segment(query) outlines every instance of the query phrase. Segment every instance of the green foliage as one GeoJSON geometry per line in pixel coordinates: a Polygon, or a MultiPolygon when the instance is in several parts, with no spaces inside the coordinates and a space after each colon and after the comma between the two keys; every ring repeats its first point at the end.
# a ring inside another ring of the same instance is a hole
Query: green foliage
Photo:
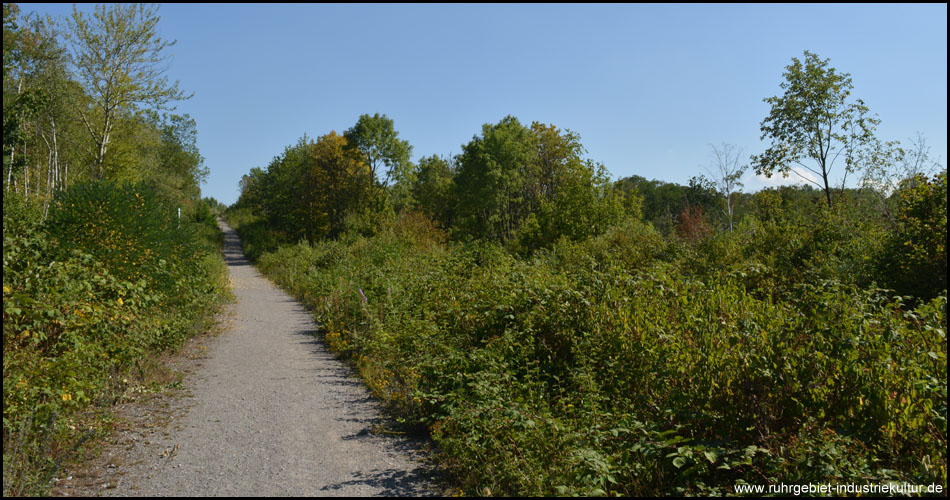
{"type": "Polygon", "coordinates": [[[219,251],[222,238],[208,207],[200,201],[200,185],[207,173],[196,145],[196,123],[187,116],[159,115],[155,110],[185,96],[163,77],[164,49],[172,45],[155,36],[158,18],[151,7],[98,7],[91,18],[75,11],[66,41],[56,25],[38,17],[19,18],[17,6],[4,4],[4,20],[4,244],[3,257],[4,344],[3,495],[48,494],[50,475],[102,426],[110,404],[130,388],[125,381],[142,377],[146,360],[159,351],[177,346],[187,335],[200,328],[227,288],[225,266],[219,251]],[[90,184],[89,178],[109,180],[90,184]]]}
{"type": "Polygon", "coordinates": [[[168,60],[161,52],[170,45],[155,36],[158,17],[149,7],[99,7],[91,18],[76,12],[66,32],[49,20],[34,15],[19,19],[16,6],[7,6],[4,12],[4,192],[17,191],[27,198],[41,198],[45,212],[55,193],[78,181],[106,178],[118,182],[149,182],[167,202],[183,209],[188,217],[197,207],[201,184],[208,173],[196,146],[196,123],[186,115],[158,115],[168,101],[186,97],[162,77],[161,63],[168,60]]]}
{"type": "Polygon", "coordinates": [[[713,184],[702,176],[691,178],[687,186],[655,180],[649,181],[641,176],[635,175],[618,180],[614,185],[630,199],[639,200],[639,210],[643,219],[649,222],[665,237],[676,233],[680,215],[691,210],[698,210],[706,214],[717,213],[720,209],[720,199],[713,184]]]}
{"type": "Polygon", "coordinates": [[[226,269],[219,252],[219,233],[212,219],[183,220],[179,229],[167,208],[149,189],[101,182],[77,184],[60,194],[45,221],[14,195],[4,197],[3,293],[4,407],[3,413],[4,495],[44,494],[52,474],[78,445],[96,432],[100,423],[88,415],[103,412],[129,388],[129,379],[140,377],[146,355],[178,346],[182,340],[202,327],[226,291],[226,269]]]}
{"type": "Polygon", "coordinates": [[[905,184],[895,195],[898,200],[896,229],[887,235],[883,250],[879,255],[876,264],[883,286],[896,289],[897,293],[915,296],[923,300],[929,300],[947,291],[947,256],[946,247],[947,225],[947,175],[945,171],[929,180],[921,176],[908,179],[905,184]]]}
{"type": "Polygon", "coordinates": [[[176,268],[179,262],[188,262],[196,259],[197,248],[191,232],[193,226],[186,224],[183,230],[179,228],[174,210],[162,203],[154,191],[145,186],[117,185],[107,181],[78,183],[57,195],[49,215],[48,230],[51,236],[57,239],[58,245],[65,252],[75,249],[93,254],[119,279],[133,282],[150,277],[152,288],[170,296],[174,295],[175,277],[179,272],[176,268]]]}
{"type": "Polygon", "coordinates": [[[848,171],[894,157],[873,138],[874,121],[861,102],[846,104],[851,82],[806,51],[806,63],[788,67],[785,97],[770,99],[774,110],[763,126],[774,146],[755,160],[761,172],[784,171],[810,154],[819,162],[824,191],[808,186],[787,186],[741,195],[739,151],[717,147],[715,182],[697,175],[684,186],[632,176],[612,184],[603,166],[584,159],[578,134],[535,122],[529,128],[510,116],[484,127],[453,160],[431,155],[415,165],[386,159],[382,142],[363,139],[395,136],[382,118],[365,116],[344,138],[332,134],[289,148],[265,170],[255,168],[241,180],[242,198],[226,213],[261,270],[313,309],[328,347],[358,368],[370,390],[407,429],[428,433],[437,442],[443,464],[459,479],[465,494],[521,495],[732,495],[739,484],[899,482],[946,485],[946,174],[930,181],[912,176],[887,204],[874,189],[840,189],[831,205],[828,154],[842,153],[848,171]],[[349,190],[352,185],[374,187],[376,164],[388,164],[396,183],[383,189],[349,190]],[[815,123],[831,127],[833,145],[812,135],[815,123]]]}
{"type": "Polygon", "coordinates": [[[5,217],[3,229],[4,234],[10,233],[14,234],[25,227],[32,227],[41,223],[43,218],[42,206],[38,203],[36,199],[27,199],[15,192],[11,192],[3,196],[3,212],[5,217]]]}
{"type": "Polygon", "coordinates": [[[211,213],[216,216],[223,215],[226,210],[227,210],[228,206],[222,202],[218,201],[213,197],[207,197],[203,198],[204,204],[209,208],[211,213]]]}
{"type": "Polygon", "coordinates": [[[361,115],[353,127],[345,131],[343,135],[346,139],[348,146],[357,150],[363,156],[363,162],[369,166],[373,181],[388,184],[390,180],[401,180],[410,167],[409,160],[412,152],[412,148],[407,141],[398,139],[398,133],[395,129],[393,121],[386,116],[377,113],[372,116],[365,114],[361,115]],[[381,182],[379,169],[384,164],[387,168],[385,180],[381,182]]]}
{"type": "Polygon", "coordinates": [[[524,187],[534,151],[530,129],[521,125],[516,118],[508,116],[496,125],[484,124],[481,137],[475,137],[463,149],[456,178],[457,222],[459,229],[477,238],[488,238],[503,242],[518,228],[530,211],[526,205],[527,201],[524,187]]]}
{"type": "Polygon", "coordinates": [[[454,220],[454,200],[453,195],[455,187],[454,174],[454,165],[442,157],[432,155],[432,156],[420,158],[412,188],[412,196],[420,209],[447,228],[451,226],[454,220]]]}
{"type": "MultiPolygon", "coordinates": [[[[386,223],[376,235],[284,247],[259,259],[262,270],[312,307],[323,325],[326,344],[358,367],[372,390],[402,422],[431,433],[466,493],[530,496],[562,494],[596,495],[731,494],[739,483],[907,481],[913,483],[946,483],[946,296],[912,307],[875,289],[864,290],[834,281],[785,283],[778,293],[773,287],[784,279],[753,246],[779,233],[764,232],[763,223],[751,220],[685,250],[676,250],[648,225],[632,220],[583,242],[564,239],[529,260],[517,259],[490,242],[444,245],[445,237],[423,216],[406,214],[386,223]],[[687,264],[707,253],[709,266],[687,264]]],[[[822,245],[806,231],[803,245],[822,245]]]]}
{"type": "Polygon", "coordinates": [[[773,144],[763,153],[752,157],[755,173],[770,176],[775,172],[781,172],[785,175],[792,171],[793,164],[806,169],[818,176],[821,182],[811,181],[824,189],[827,205],[832,206],[830,174],[839,155],[844,159],[844,172],[855,172],[859,167],[860,160],[868,160],[879,145],[873,133],[880,120],[868,115],[869,109],[862,100],[848,101],[853,86],[849,74],[836,72],[834,68],[828,67],[829,59],[821,60],[816,54],[804,51],[804,61],[794,58],[784,74],[785,81],[781,85],[784,95],[764,99],[771,107],[769,116],[761,123],[762,139],[770,138],[773,144]],[[816,162],[814,168],[802,162],[807,159],[816,162]]]}
{"type": "Polygon", "coordinates": [[[92,109],[79,111],[95,146],[92,158],[101,175],[118,117],[140,105],[145,105],[160,108],[171,102],[189,98],[178,87],[178,82],[169,85],[162,66],[169,57],[162,52],[176,43],[161,39],[156,28],[159,18],[153,7],[140,4],[127,6],[115,5],[99,5],[90,17],[75,8],[69,22],[69,36],[72,43],[73,60],[79,80],[92,101],[92,109]]]}
{"type": "MultiPolygon", "coordinates": [[[[283,154],[275,158],[266,170],[254,169],[242,178],[240,198],[233,208],[248,210],[261,218],[262,224],[274,228],[280,241],[296,241],[303,238],[313,241],[325,237],[336,237],[343,233],[347,216],[359,212],[379,213],[385,211],[387,200],[384,192],[372,182],[369,169],[362,160],[359,151],[349,147],[346,138],[331,131],[315,141],[304,136],[293,146],[288,146],[283,154]]],[[[252,229],[258,234],[264,234],[268,228],[252,229]]],[[[268,241],[254,237],[254,241],[268,241]]]]}
{"type": "Polygon", "coordinates": [[[516,118],[509,116],[495,125],[485,124],[481,136],[464,145],[455,180],[455,231],[457,236],[487,239],[506,243],[516,250],[527,253],[549,245],[563,236],[573,239],[581,239],[600,233],[621,219],[624,211],[623,196],[614,189],[603,166],[580,158],[583,148],[576,133],[537,123],[525,128],[516,118]]]}

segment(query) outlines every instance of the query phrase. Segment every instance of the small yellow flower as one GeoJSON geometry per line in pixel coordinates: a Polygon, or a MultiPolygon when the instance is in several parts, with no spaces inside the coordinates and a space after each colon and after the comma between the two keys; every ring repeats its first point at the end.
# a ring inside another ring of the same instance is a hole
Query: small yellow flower
{"type": "Polygon", "coordinates": [[[68,401],[72,400],[72,398],[71,394],[67,393],[63,393],[61,396],[63,401],[68,401]]]}
{"type": "Polygon", "coordinates": [[[123,298],[118,298],[118,300],[117,301],[120,306],[124,304],[124,303],[122,299],[123,298]]]}

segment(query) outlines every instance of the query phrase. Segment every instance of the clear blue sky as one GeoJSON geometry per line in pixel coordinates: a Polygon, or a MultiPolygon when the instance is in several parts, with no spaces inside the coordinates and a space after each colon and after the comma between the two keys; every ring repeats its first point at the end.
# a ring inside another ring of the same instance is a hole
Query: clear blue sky
{"type": "MultiPolygon", "coordinates": [[[[397,132],[414,147],[413,157],[456,154],[487,123],[495,123],[510,113],[526,124],[536,120],[578,132],[590,159],[604,163],[614,178],[636,175],[684,184],[711,163],[709,144],[730,143],[744,148],[746,156],[766,149],[758,127],[769,111],[762,98],[778,95],[785,66],[808,49],[853,77],[853,96],[862,98],[881,121],[878,138],[906,142],[923,132],[934,156],[947,165],[947,4],[751,5],[494,4],[452,5],[165,4],[159,8],[161,37],[177,40],[168,76],[196,96],[177,107],[198,121],[198,146],[211,173],[202,193],[229,204],[237,199],[239,178],[253,167],[263,167],[305,133],[312,137],[350,128],[361,114],[383,113],[393,119],[397,132]]],[[[22,12],[34,11],[63,18],[73,10],[69,4],[21,4],[22,12]]],[[[746,190],[754,191],[766,185],[747,173],[746,190]]]]}

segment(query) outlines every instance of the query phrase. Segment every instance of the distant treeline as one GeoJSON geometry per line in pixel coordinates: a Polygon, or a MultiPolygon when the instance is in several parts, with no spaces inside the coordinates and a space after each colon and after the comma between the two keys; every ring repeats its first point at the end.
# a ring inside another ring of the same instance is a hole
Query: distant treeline
{"type": "MultiPolygon", "coordinates": [[[[391,119],[379,114],[361,116],[356,124],[341,135],[333,132],[315,139],[304,136],[264,168],[254,168],[240,180],[241,195],[229,211],[243,222],[244,232],[258,232],[268,236],[246,238],[245,245],[252,259],[280,244],[340,237],[346,230],[372,235],[384,220],[404,211],[421,211],[459,242],[478,240],[495,242],[523,257],[563,239],[581,242],[627,220],[644,220],[663,236],[698,243],[714,235],[765,221],[781,221],[797,231],[820,227],[841,219],[842,245],[833,246],[849,263],[840,265],[838,277],[866,287],[873,283],[916,297],[933,298],[945,288],[946,250],[937,240],[942,238],[940,216],[946,210],[939,197],[946,171],[928,180],[921,165],[930,164],[932,174],[940,167],[929,159],[924,140],[919,138],[912,155],[915,165],[892,165],[876,170],[891,172],[891,178],[873,177],[874,169],[868,168],[861,187],[830,189],[830,199],[822,189],[806,185],[775,187],[752,193],[742,192],[738,177],[747,167],[734,170],[731,186],[711,171],[691,177],[687,186],[634,176],[611,182],[603,165],[582,157],[584,150],[577,133],[534,122],[528,127],[510,115],[496,124],[484,124],[481,133],[462,147],[462,153],[449,157],[432,155],[411,163],[409,142],[400,138],[391,119]],[[920,251],[902,255],[900,249],[920,251]],[[922,232],[921,225],[936,229],[922,232]]],[[[713,148],[714,153],[731,151],[735,162],[735,150],[725,145],[713,148]]]]}

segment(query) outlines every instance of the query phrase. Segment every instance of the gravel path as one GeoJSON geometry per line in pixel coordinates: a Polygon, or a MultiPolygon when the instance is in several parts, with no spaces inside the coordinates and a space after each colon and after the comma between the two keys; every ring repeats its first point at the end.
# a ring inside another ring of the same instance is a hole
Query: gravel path
{"type": "Polygon", "coordinates": [[[201,367],[184,381],[193,398],[190,409],[175,420],[175,428],[147,443],[143,458],[122,472],[119,480],[100,492],[109,495],[166,496],[417,496],[437,494],[430,470],[422,464],[419,442],[372,432],[381,421],[375,401],[347,367],[335,359],[314,335],[316,326],[305,308],[265,279],[244,259],[236,233],[221,221],[226,237],[224,250],[237,303],[231,307],[232,324],[208,348],[208,354],[201,367]]]}

